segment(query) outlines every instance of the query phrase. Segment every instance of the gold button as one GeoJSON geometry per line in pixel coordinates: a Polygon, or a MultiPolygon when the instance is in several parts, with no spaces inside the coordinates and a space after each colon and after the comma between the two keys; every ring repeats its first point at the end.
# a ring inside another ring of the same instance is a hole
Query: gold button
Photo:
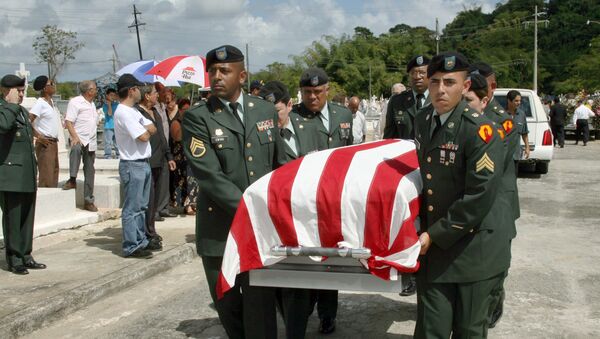
{"type": "Polygon", "coordinates": [[[448,160],[447,162],[446,160],[445,165],[448,166],[449,164],[448,160]]]}
{"type": "Polygon", "coordinates": [[[430,205],[428,207],[428,211],[431,212],[432,212],[434,208],[432,207],[434,206],[430,205]]]}
{"type": "Polygon", "coordinates": [[[252,171],[250,171],[249,174],[249,176],[254,176],[254,172],[252,171]]]}
{"type": "Polygon", "coordinates": [[[217,148],[222,149],[223,147],[223,145],[222,144],[218,144],[217,147],[217,148]]]}
{"type": "Polygon", "coordinates": [[[429,173],[427,173],[426,176],[427,179],[430,180],[432,179],[432,175],[429,173]]]}
{"type": "Polygon", "coordinates": [[[254,159],[253,158],[252,156],[248,156],[247,160],[250,162],[254,159]]]}
{"type": "Polygon", "coordinates": [[[427,158],[427,162],[430,163],[431,163],[432,159],[429,155],[427,158]]]}
{"type": "Polygon", "coordinates": [[[433,191],[430,189],[428,189],[427,192],[428,195],[433,195],[433,191]]]}
{"type": "Polygon", "coordinates": [[[330,136],[328,140],[331,142],[333,140],[332,136],[331,138],[330,136]]]}
{"type": "Polygon", "coordinates": [[[213,211],[213,208],[212,207],[208,207],[208,211],[211,212],[213,211]]]}
{"type": "Polygon", "coordinates": [[[248,148],[249,148],[253,145],[251,143],[247,143],[246,146],[248,148]]]}

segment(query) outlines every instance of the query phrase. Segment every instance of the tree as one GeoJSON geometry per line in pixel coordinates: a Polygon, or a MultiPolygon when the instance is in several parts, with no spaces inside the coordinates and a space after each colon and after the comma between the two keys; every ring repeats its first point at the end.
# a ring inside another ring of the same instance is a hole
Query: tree
{"type": "Polygon", "coordinates": [[[49,78],[54,81],[59,73],[62,71],[67,61],[75,59],[75,53],[85,45],[77,41],[77,32],[65,31],[59,28],[55,25],[47,25],[42,28],[42,34],[36,37],[33,46],[36,58],[40,62],[45,62],[48,64],[49,78]]]}

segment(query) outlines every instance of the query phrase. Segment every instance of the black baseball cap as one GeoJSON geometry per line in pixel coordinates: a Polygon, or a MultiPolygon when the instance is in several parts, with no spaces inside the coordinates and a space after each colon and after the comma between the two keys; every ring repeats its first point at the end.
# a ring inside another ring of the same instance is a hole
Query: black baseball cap
{"type": "Polygon", "coordinates": [[[119,91],[122,89],[127,89],[138,86],[144,86],[145,84],[136,79],[132,74],[127,73],[120,76],[117,82],[117,87],[119,91]]]}

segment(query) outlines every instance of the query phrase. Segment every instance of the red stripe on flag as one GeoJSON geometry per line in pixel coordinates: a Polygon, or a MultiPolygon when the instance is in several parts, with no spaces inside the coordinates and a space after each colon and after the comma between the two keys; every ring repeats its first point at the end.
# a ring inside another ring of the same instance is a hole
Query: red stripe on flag
{"type": "Polygon", "coordinates": [[[219,275],[217,281],[216,291],[217,295],[217,298],[220,299],[223,297],[224,293],[231,289],[231,288],[224,277],[221,270],[220,270],[219,275]]]}
{"type": "Polygon", "coordinates": [[[331,153],[322,171],[318,186],[316,199],[319,234],[322,247],[337,247],[337,243],[343,240],[341,225],[341,197],[347,172],[354,156],[357,152],[371,149],[399,141],[392,139],[387,140],[343,148],[335,150],[331,153]]]}
{"type": "Polygon", "coordinates": [[[272,173],[268,187],[268,198],[267,196],[269,214],[283,245],[290,246],[298,246],[298,240],[293,220],[291,201],[291,195],[295,177],[302,162],[302,158],[291,162],[280,168],[272,173]]]}
{"type": "MultiPolygon", "coordinates": [[[[372,255],[384,257],[395,251],[388,250],[391,223],[395,201],[396,190],[390,190],[389,187],[397,187],[403,177],[418,168],[418,158],[415,150],[411,150],[397,157],[382,162],[376,169],[367,197],[365,217],[364,242],[364,246],[371,250],[372,255]]],[[[398,248],[395,252],[403,251],[406,248],[398,248]]],[[[416,232],[413,225],[412,230],[416,239],[416,232]]],[[[402,238],[399,234],[396,239],[402,238]]],[[[412,214],[410,218],[415,218],[412,214]]]]}
{"type": "Polygon", "coordinates": [[[416,233],[416,229],[414,223],[415,219],[419,212],[420,202],[420,197],[417,197],[409,202],[410,217],[405,220],[404,221],[399,232],[394,241],[390,249],[391,253],[401,252],[403,250],[414,245],[418,241],[418,237],[416,233]]]}
{"type": "Polygon", "coordinates": [[[230,233],[236,242],[238,254],[240,259],[240,271],[239,273],[254,269],[263,267],[250,217],[249,216],[247,207],[243,198],[242,198],[239,205],[230,230],[230,233]]]}

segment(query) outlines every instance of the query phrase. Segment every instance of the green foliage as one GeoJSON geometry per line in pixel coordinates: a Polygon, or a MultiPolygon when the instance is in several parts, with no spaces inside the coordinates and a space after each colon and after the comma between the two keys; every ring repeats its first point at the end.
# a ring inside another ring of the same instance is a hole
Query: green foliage
{"type": "Polygon", "coordinates": [[[35,52],[36,59],[40,62],[49,63],[50,79],[55,80],[57,76],[63,69],[67,61],[75,59],[75,53],[85,45],[77,41],[77,33],[63,30],[54,25],[47,25],[42,28],[42,35],[36,37],[32,46],[35,52]]]}
{"type": "Polygon", "coordinates": [[[57,94],[61,95],[62,100],[67,100],[77,95],[77,83],[75,82],[66,82],[62,83],[57,83],[57,94]]]}

